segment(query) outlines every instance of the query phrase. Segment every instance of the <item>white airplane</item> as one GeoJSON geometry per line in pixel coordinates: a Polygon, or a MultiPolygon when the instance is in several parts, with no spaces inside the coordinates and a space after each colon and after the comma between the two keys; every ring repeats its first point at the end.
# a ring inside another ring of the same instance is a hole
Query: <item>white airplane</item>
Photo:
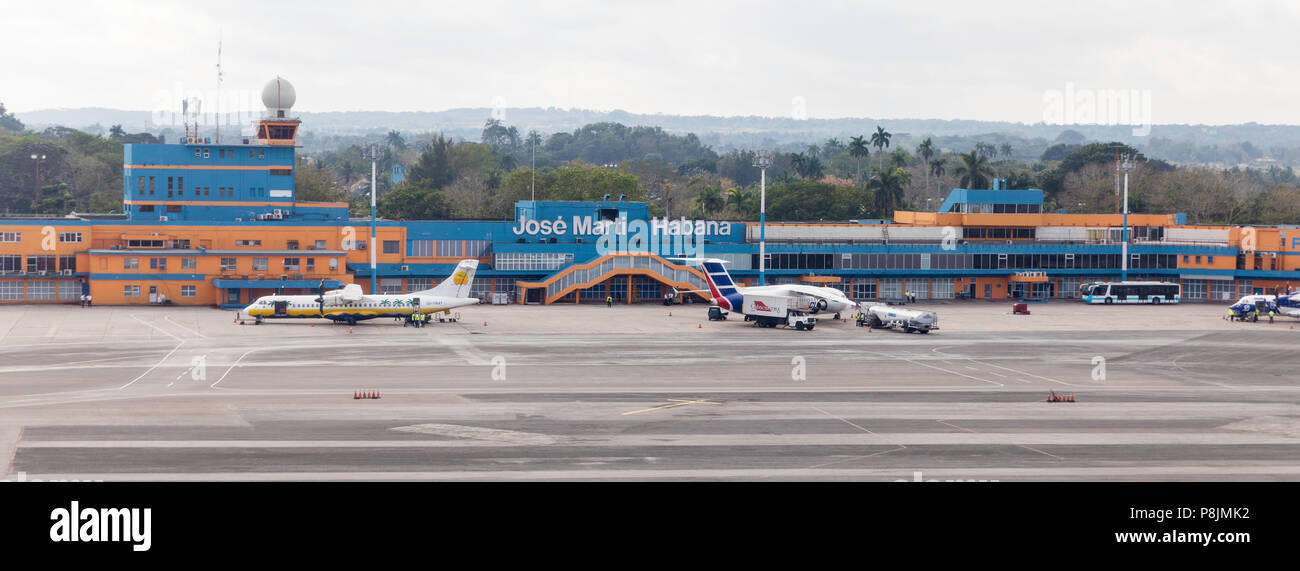
{"type": "Polygon", "coordinates": [[[341,289],[323,292],[318,295],[274,295],[261,297],[238,313],[240,319],[252,319],[259,325],[263,319],[294,318],[324,318],[354,324],[358,321],[383,317],[405,318],[417,312],[424,314],[449,313],[451,309],[477,304],[480,300],[468,296],[478,263],[476,259],[460,261],[451,276],[433,288],[408,294],[363,294],[360,285],[348,284],[341,289]]]}
{"type": "Polygon", "coordinates": [[[1246,295],[1229,307],[1241,321],[1257,321],[1261,315],[1271,311],[1281,316],[1300,318],[1300,292],[1294,292],[1284,295],[1258,294],[1246,295]]]}
{"type": "Polygon", "coordinates": [[[840,290],[836,288],[795,284],[787,284],[764,286],[736,286],[723,265],[727,261],[719,259],[671,258],[675,260],[699,264],[704,271],[710,288],[708,292],[714,299],[716,304],[723,309],[735,311],[742,311],[744,295],[793,297],[804,296],[813,298],[813,303],[808,312],[814,314],[823,311],[834,312],[836,320],[840,318],[840,312],[858,309],[858,304],[850,299],[840,290]]]}

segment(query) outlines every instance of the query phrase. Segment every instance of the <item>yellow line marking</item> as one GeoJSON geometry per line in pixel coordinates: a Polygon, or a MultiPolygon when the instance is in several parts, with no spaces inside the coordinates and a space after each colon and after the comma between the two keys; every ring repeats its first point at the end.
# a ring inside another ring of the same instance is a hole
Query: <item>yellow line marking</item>
{"type": "Polygon", "coordinates": [[[723,403],[701,400],[671,399],[666,399],[674,404],[670,404],[622,413],[622,415],[628,415],[641,413],[694,404],[706,404],[719,405],[723,403]]]}

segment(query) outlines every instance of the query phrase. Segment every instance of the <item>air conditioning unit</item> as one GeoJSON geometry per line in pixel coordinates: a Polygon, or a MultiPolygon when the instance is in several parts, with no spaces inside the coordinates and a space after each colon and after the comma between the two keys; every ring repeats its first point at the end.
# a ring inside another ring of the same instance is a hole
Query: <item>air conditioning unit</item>
{"type": "MultiPolygon", "coordinates": [[[[166,216],[160,216],[158,220],[164,222],[168,221],[168,217],[166,216]]],[[[152,235],[157,236],[157,232],[152,235]]]]}
{"type": "Polygon", "coordinates": [[[276,216],[282,216],[283,214],[282,210],[280,209],[274,209],[272,213],[276,216]]]}
{"type": "Polygon", "coordinates": [[[235,218],[234,221],[238,222],[242,222],[244,220],[241,218],[235,218]]]}
{"type": "Polygon", "coordinates": [[[410,265],[400,265],[400,271],[407,272],[405,271],[410,271],[409,266],[410,265]]]}
{"type": "Polygon", "coordinates": [[[69,269],[65,269],[61,271],[63,275],[73,275],[73,270],[69,269]]]}

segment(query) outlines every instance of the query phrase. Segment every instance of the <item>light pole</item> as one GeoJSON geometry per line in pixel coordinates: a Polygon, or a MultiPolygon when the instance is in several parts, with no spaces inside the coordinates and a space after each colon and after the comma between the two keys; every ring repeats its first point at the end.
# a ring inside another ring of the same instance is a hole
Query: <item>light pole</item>
{"type": "Polygon", "coordinates": [[[42,154],[37,154],[31,154],[30,158],[35,161],[35,174],[34,197],[34,205],[35,213],[39,215],[39,199],[40,201],[39,192],[39,166],[41,161],[46,159],[46,155],[42,154]]]}
{"type": "Polygon", "coordinates": [[[371,206],[371,237],[369,246],[370,254],[370,293],[373,295],[378,293],[377,285],[376,218],[377,192],[377,145],[372,145],[369,150],[369,154],[372,162],[372,182],[370,190],[371,206]]]}
{"type": "Polygon", "coordinates": [[[1129,173],[1134,167],[1131,156],[1126,154],[1121,157],[1120,168],[1124,175],[1123,188],[1123,221],[1122,240],[1121,281],[1127,281],[1128,259],[1128,225],[1127,220],[1129,211],[1128,202],[1128,177],[1129,173]]]}
{"type": "Polygon", "coordinates": [[[770,153],[764,150],[760,150],[756,154],[753,165],[761,169],[760,198],[760,228],[759,285],[765,285],[765,169],[771,166],[771,158],[770,153]]]}

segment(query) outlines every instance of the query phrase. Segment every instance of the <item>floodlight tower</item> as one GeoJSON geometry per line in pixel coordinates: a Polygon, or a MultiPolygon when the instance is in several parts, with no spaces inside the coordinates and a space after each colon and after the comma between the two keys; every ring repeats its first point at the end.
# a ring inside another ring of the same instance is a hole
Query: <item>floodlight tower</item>
{"type": "Polygon", "coordinates": [[[756,153],[753,165],[761,170],[760,195],[760,244],[759,267],[759,285],[765,285],[765,172],[767,168],[771,166],[771,156],[769,152],[765,150],[761,150],[756,153]]]}
{"type": "Polygon", "coordinates": [[[1119,167],[1123,174],[1123,219],[1122,242],[1121,265],[1121,281],[1127,281],[1128,263],[1128,223],[1127,221],[1129,212],[1128,199],[1128,176],[1130,171],[1135,167],[1131,155],[1126,154],[1121,156],[1119,167]]]}
{"type": "Polygon", "coordinates": [[[369,247],[370,253],[370,294],[377,294],[377,260],[376,221],[377,189],[377,167],[378,145],[372,145],[366,151],[372,163],[372,183],[370,188],[371,208],[371,234],[369,247]]]}

